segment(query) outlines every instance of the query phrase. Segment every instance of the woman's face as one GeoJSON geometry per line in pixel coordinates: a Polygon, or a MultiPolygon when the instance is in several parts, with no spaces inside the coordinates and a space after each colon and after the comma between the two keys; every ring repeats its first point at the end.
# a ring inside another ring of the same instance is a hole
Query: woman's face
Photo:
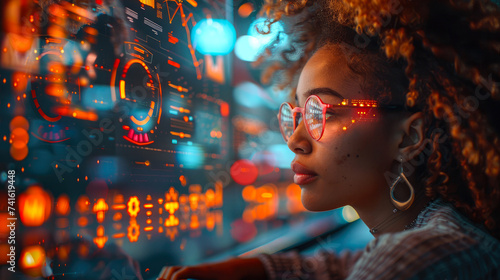
{"type": "MultiPolygon", "coordinates": [[[[301,166],[317,174],[315,177],[295,175],[294,179],[301,187],[302,191],[301,195],[303,204],[309,211],[321,211],[333,209],[347,205],[368,207],[372,204],[388,197],[389,187],[384,176],[385,171],[391,171],[398,154],[398,139],[394,129],[397,118],[383,117],[376,111],[371,112],[377,116],[369,121],[360,121],[356,109],[343,108],[334,110],[335,114],[327,120],[322,138],[318,142],[310,137],[302,120],[288,142],[288,146],[295,154],[295,160],[291,163],[293,167],[301,166]]],[[[308,96],[313,93],[319,96],[325,104],[338,104],[342,99],[331,92],[336,92],[346,99],[371,99],[368,94],[361,89],[361,79],[348,68],[341,50],[324,47],[316,52],[306,64],[301,73],[297,88],[297,96],[298,106],[303,107],[308,96]]],[[[297,174],[305,171],[295,169],[297,174]]]]}

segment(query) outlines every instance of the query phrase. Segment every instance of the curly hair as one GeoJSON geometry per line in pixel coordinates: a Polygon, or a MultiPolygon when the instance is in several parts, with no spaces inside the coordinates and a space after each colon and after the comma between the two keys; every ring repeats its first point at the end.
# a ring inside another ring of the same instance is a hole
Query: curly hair
{"type": "Polygon", "coordinates": [[[278,21],[284,21],[287,27],[285,31],[292,39],[286,49],[277,50],[281,59],[271,59],[277,51],[275,47],[268,47],[255,65],[267,64],[261,80],[266,83],[277,77],[279,88],[289,88],[294,95],[298,74],[307,61],[319,47],[332,44],[342,48],[348,46],[344,52],[348,66],[364,80],[363,85],[370,89],[373,95],[384,102],[401,102],[408,111],[421,111],[424,115],[425,131],[429,152],[423,156],[423,163],[417,169],[418,178],[425,188],[425,194],[433,199],[439,196],[453,204],[473,221],[484,226],[491,235],[500,240],[500,117],[500,7],[489,0],[426,0],[422,1],[400,0],[381,0],[377,1],[361,0],[266,0],[261,11],[268,19],[268,27],[278,21]]]}

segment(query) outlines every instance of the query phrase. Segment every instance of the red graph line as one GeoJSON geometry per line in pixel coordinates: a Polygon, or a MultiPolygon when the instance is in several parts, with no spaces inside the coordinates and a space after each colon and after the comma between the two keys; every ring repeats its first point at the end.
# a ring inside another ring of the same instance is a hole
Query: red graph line
{"type": "Polygon", "coordinates": [[[190,31],[187,23],[191,18],[191,22],[193,26],[197,24],[194,20],[193,15],[191,12],[187,17],[184,13],[182,3],[177,2],[177,0],[166,0],[165,3],[170,2],[174,2],[178,5],[171,17],[170,11],[167,3],[167,10],[169,18],[169,21],[171,24],[178,10],[179,11],[180,11],[181,16],[182,24],[185,28],[187,36],[188,46],[191,56],[192,56],[193,64],[196,70],[198,80],[201,80],[202,76],[200,67],[200,63],[198,61],[196,57],[195,51],[192,45],[190,31]]]}

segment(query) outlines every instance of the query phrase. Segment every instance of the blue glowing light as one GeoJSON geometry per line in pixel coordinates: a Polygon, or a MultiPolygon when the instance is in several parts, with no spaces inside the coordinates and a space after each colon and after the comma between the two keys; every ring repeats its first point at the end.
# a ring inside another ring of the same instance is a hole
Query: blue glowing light
{"type": "Polygon", "coordinates": [[[177,158],[178,163],[183,165],[184,168],[191,169],[196,169],[200,168],[203,164],[204,160],[204,152],[201,146],[194,145],[179,145],[178,149],[177,158]]]}
{"type": "Polygon", "coordinates": [[[273,43],[281,45],[284,45],[288,37],[284,32],[284,28],[282,22],[277,22],[272,25],[270,31],[265,18],[258,18],[249,26],[248,35],[240,36],[238,39],[235,46],[235,55],[243,61],[255,61],[260,54],[264,51],[264,49],[273,43]],[[270,32],[266,34],[259,33],[259,31],[264,32],[270,32]]]}
{"type": "Polygon", "coordinates": [[[278,21],[272,24],[270,31],[266,23],[266,18],[258,18],[251,24],[248,31],[248,35],[252,36],[258,39],[261,45],[266,45],[270,43],[278,37],[279,41],[286,39],[286,34],[284,34],[284,28],[282,23],[278,21]],[[265,32],[271,31],[267,34],[262,34],[258,31],[265,32]]]}
{"type": "Polygon", "coordinates": [[[233,93],[235,100],[238,104],[249,108],[253,108],[258,107],[265,103],[266,99],[269,98],[262,88],[254,83],[248,82],[243,82],[235,87],[233,93]]]}
{"type": "Polygon", "coordinates": [[[262,46],[258,39],[256,37],[248,35],[245,35],[238,38],[235,45],[235,55],[240,59],[244,61],[248,61],[251,62],[256,60],[261,51],[262,46]]]}
{"type": "Polygon", "coordinates": [[[203,54],[214,55],[225,55],[232,51],[234,47],[236,39],[236,32],[233,26],[229,21],[222,19],[210,19],[203,19],[196,24],[192,29],[191,38],[194,48],[203,54]]]}
{"type": "Polygon", "coordinates": [[[291,168],[290,164],[296,155],[290,150],[286,144],[274,144],[276,145],[271,145],[268,150],[274,155],[275,164],[275,168],[276,167],[284,169],[289,169],[291,168]]]}

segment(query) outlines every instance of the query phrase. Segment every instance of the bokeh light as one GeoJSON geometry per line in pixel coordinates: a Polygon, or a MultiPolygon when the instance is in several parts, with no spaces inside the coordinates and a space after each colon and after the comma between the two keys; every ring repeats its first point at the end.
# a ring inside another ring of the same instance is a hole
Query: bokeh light
{"type": "Polygon", "coordinates": [[[247,18],[255,9],[254,5],[250,2],[249,2],[242,4],[238,9],[238,14],[243,18],[247,18]]]}
{"type": "Polygon", "coordinates": [[[230,174],[233,180],[237,183],[241,185],[246,185],[253,184],[257,178],[259,173],[257,168],[254,163],[249,160],[242,159],[237,161],[230,167],[230,174]]]}
{"type": "Polygon", "coordinates": [[[23,249],[20,256],[20,266],[23,271],[27,274],[33,277],[37,277],[42,276],[42,268],[46,262],[46,257],[45,250],[41,246],[35,245],[37,246],[30,246],[23,249]]]}
{"type": "Polygon", "coordinates": [[[282,41],[287,38],[285,33],[284,35],[284,28],[282,23],[278,21],[272,24],[270,30],[266,22],[266,18],[261,17],[252,22],[250,26],[248,31],[248,35],[255,37],[260,42],[261,46],[265,46],[271,43],[276,39],[282,41]],[[259,32],[267,33],[268,34],[263,34],[259,32]]]}
{"type": "Polygon", "coordinates": [[[70,210],[70,200],[68,195],[66,194],[62,194],[57,198],[55,209],[56,207],[56,213],[62,216],[65,216],[69,214],[70,210]]]}
{"type": "Polygon", "coordinates": [[[200,21],[192,28],[191,39],[196,50],[203,54],[212,55],[225,55],[232,51],[234,47],[236,39],[236,32],[233,26],[229,21],[222,19],[204,19],[200,21]]]}
{"type": "Polygon", "coordinates": [[[351,206],[344,206],[342,210],[342,215],[344,219],[348,222],[352,222],[360,218],[359,217],[359,216],[355,209],[351,206]]]}
{"type": "Polygon", "coordinates": [[[238,38],[235,45],[235,55],[240,59],[244,61],[252,62],[256,60],[261,52],[261,44],[257,38],[253,36],[247,35],[243,35],[238,38]]]}
{"type": "Polygon", "coordinates": [[[50,217],[52,208],[52,197],[47,192],[37,185],[31,186],[24,192],[19,196],[19,209],[21,221],[25,226],[40,226],[50,217]]]}
{"type": "Polygon", "coordinates": [[[236,102],[240,105],[245,107],[252,108],[258,107],[265,103],[265,99],[267,98],[266,94],[262,88],[256,84],[251,82],[243,82],[236,86],[233,91],[233,95],[236,102]]]}
{"type": "Polygon", "coordinates": [[[204,161],[204,155],[203,148],[198,145],[193,144],[191,145],[179,145],[178,148],[177,159],[178,163],[183,165],[184,168],[193,169],[199,168],[203,165],[204,161]]]}

